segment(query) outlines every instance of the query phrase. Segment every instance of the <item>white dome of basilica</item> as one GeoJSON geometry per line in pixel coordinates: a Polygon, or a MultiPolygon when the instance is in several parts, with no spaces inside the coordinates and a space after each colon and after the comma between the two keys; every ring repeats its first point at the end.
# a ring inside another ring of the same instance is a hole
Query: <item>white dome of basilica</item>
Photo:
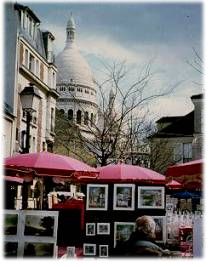
{"type": "Polygon", "coordinates": [[[57,83],[63,83],[72,82],[79,85],[87,86],[93,88],[94,86],[93,80],[93,76],[90,68],[88,64],[81,54],[75,42],[75,24],[73,18],[71,17],[67,23],[67,38],[66,45],[64,49],[56,58],[56,65],[58,69],[57,78],[57,83]]]}

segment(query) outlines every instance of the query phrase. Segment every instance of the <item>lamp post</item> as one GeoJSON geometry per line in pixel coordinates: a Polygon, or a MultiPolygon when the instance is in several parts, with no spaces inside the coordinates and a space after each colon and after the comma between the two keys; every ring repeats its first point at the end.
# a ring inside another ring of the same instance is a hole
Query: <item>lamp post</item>
{"type": "MultiPolygon", "coordinates": [[[[26,140],[22,153],[29,153],[30,149],[30,125],[32,118],[32,113],[36,111],[35,109],[38,105],[38,103],[41,98],[39,94],[38,89],[34,87],[34,85],[30,83],[29,86],[25,87],[21,93],[20,94],[20,98],[22,106],[23,112],[26,112],[26,140]]],[[[22,209],[27,209],[28,205],[28,183],[24,181],[23,183],[22,198],[22,209]]]]}

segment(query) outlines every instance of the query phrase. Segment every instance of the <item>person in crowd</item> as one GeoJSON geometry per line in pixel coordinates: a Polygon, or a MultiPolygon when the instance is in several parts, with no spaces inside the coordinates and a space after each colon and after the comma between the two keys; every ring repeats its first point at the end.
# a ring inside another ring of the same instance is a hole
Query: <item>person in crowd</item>
{"type": "Polygon", "coordinates": [[[123,256],[146,257],[165,257],[178,256],[180,255],[179,251],[178,253],[170,251],[165,249],[165,250],[156,244],[155,241],[156,236],[155,234],[156,224],[154,220],[151,216],[149,216],[143,215],[145,216],[138,217],[136,220],[136,228],[135,230],[131,235],[129,239],[123,243],[118,245],[115,249],[114,254],[114,256],[123,256]]]}

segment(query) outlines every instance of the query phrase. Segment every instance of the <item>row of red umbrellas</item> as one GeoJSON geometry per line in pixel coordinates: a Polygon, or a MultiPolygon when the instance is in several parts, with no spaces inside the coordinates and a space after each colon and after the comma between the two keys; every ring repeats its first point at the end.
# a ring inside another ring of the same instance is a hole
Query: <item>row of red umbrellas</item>
{"type": "MultiPolygon", "coordinates": [[[[138,166],[125,164],[121,163],[108,165],[103,167],[93,168],[86,164],[78,160],[62,155],[46,152],[36,152],[38,153],[19,154],[6,158],[4,162],[4,166],[6,170],[11,170],[24,171],[32,174],[33,173],[38,176],[48,176],[59,177],[67,179],[89,180],[94,179],[98,182],[137,182],[137,181],[157,183],[162,184],[167,182],[165,176],[149,169],[138,166]]],[[[167,188],[182,188],[182,184],[180,181],[176,181],[177,177],[184,175],[192,175],[201,173],[203,161],[199,160],[184,164],[180,164],[168,167],[166,176],[168,177],[167,188]]]]}
{"type": "Polygon", "coordinates": [[[33,173],[38,176],[46,176],[61,177],[62,179],[75,178],[79,180],[89,180],[94,179],[98,182],[124,182],[141,181],[160,183],[165,183],[165,176],[146,168],[121,163],[117,164],[111,164],[104,167],[97,168],[93,168],[86,164],[78,160],[62,155],[46,152],[37,152],[39,153],[18,154],[11,157],[6,158],[4,162],[4,166],[6,170],[28,171],[28,173],[33,173]]]}

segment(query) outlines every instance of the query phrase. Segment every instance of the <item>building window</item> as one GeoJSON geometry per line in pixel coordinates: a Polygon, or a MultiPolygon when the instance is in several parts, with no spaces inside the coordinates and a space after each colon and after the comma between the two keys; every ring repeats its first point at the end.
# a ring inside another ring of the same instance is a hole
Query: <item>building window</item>
{"type": "Polygon", "coordinates": [[[84,124],[87,125],[88,125],[89,116],[87,110],[84,114],[84,124]]]}
{"type": "Polygon", "coordinates": [[[183,146],[183,162],[187,162],[192,160],[192,144],[190,143],[184,143],[183,146]]]}
{"type": "Polygon", "coordinates": [[[51,108],[51,121],[50,128],[51,132],[54,132],[54,108],[51,108]]]}
{"type": "Polygon", "coordinates": [[[94,120],[94,115],[95,114],[91,113],[91,126],[93,126],[94,120]]]}
{"type": "Polygon", "coordinates": [[[29,70],[34,73],[35,67],[35,59],[30,53],[29,62],[29,70]]]}
{"type": "Polygon", "coordinates": [[[73,91],[71,92],[75,91],[74,87],[69,87],[69,91],[73,91]]]}
{"type": "Polygon", "coordinates": [[[77,124],[81,124],[81,119],[82,115],[80,110],[78,110],[77,113],[77,124]]]}
{"type": "Polygon", "coordinates": [[[68,111],[68,118],[69,120],[73,120],[73,110],[71,109],[69,110],[68,111]]]}
{"type": "Polygon", "coordinates": [[[36,74],[39,78],[39,60],[36,60],[36,74]]]}
{"type": "Polygon", "coordinates": [[[28,69],[28,51],[29,50],[25,49],[25,65],[28,69]]]}

